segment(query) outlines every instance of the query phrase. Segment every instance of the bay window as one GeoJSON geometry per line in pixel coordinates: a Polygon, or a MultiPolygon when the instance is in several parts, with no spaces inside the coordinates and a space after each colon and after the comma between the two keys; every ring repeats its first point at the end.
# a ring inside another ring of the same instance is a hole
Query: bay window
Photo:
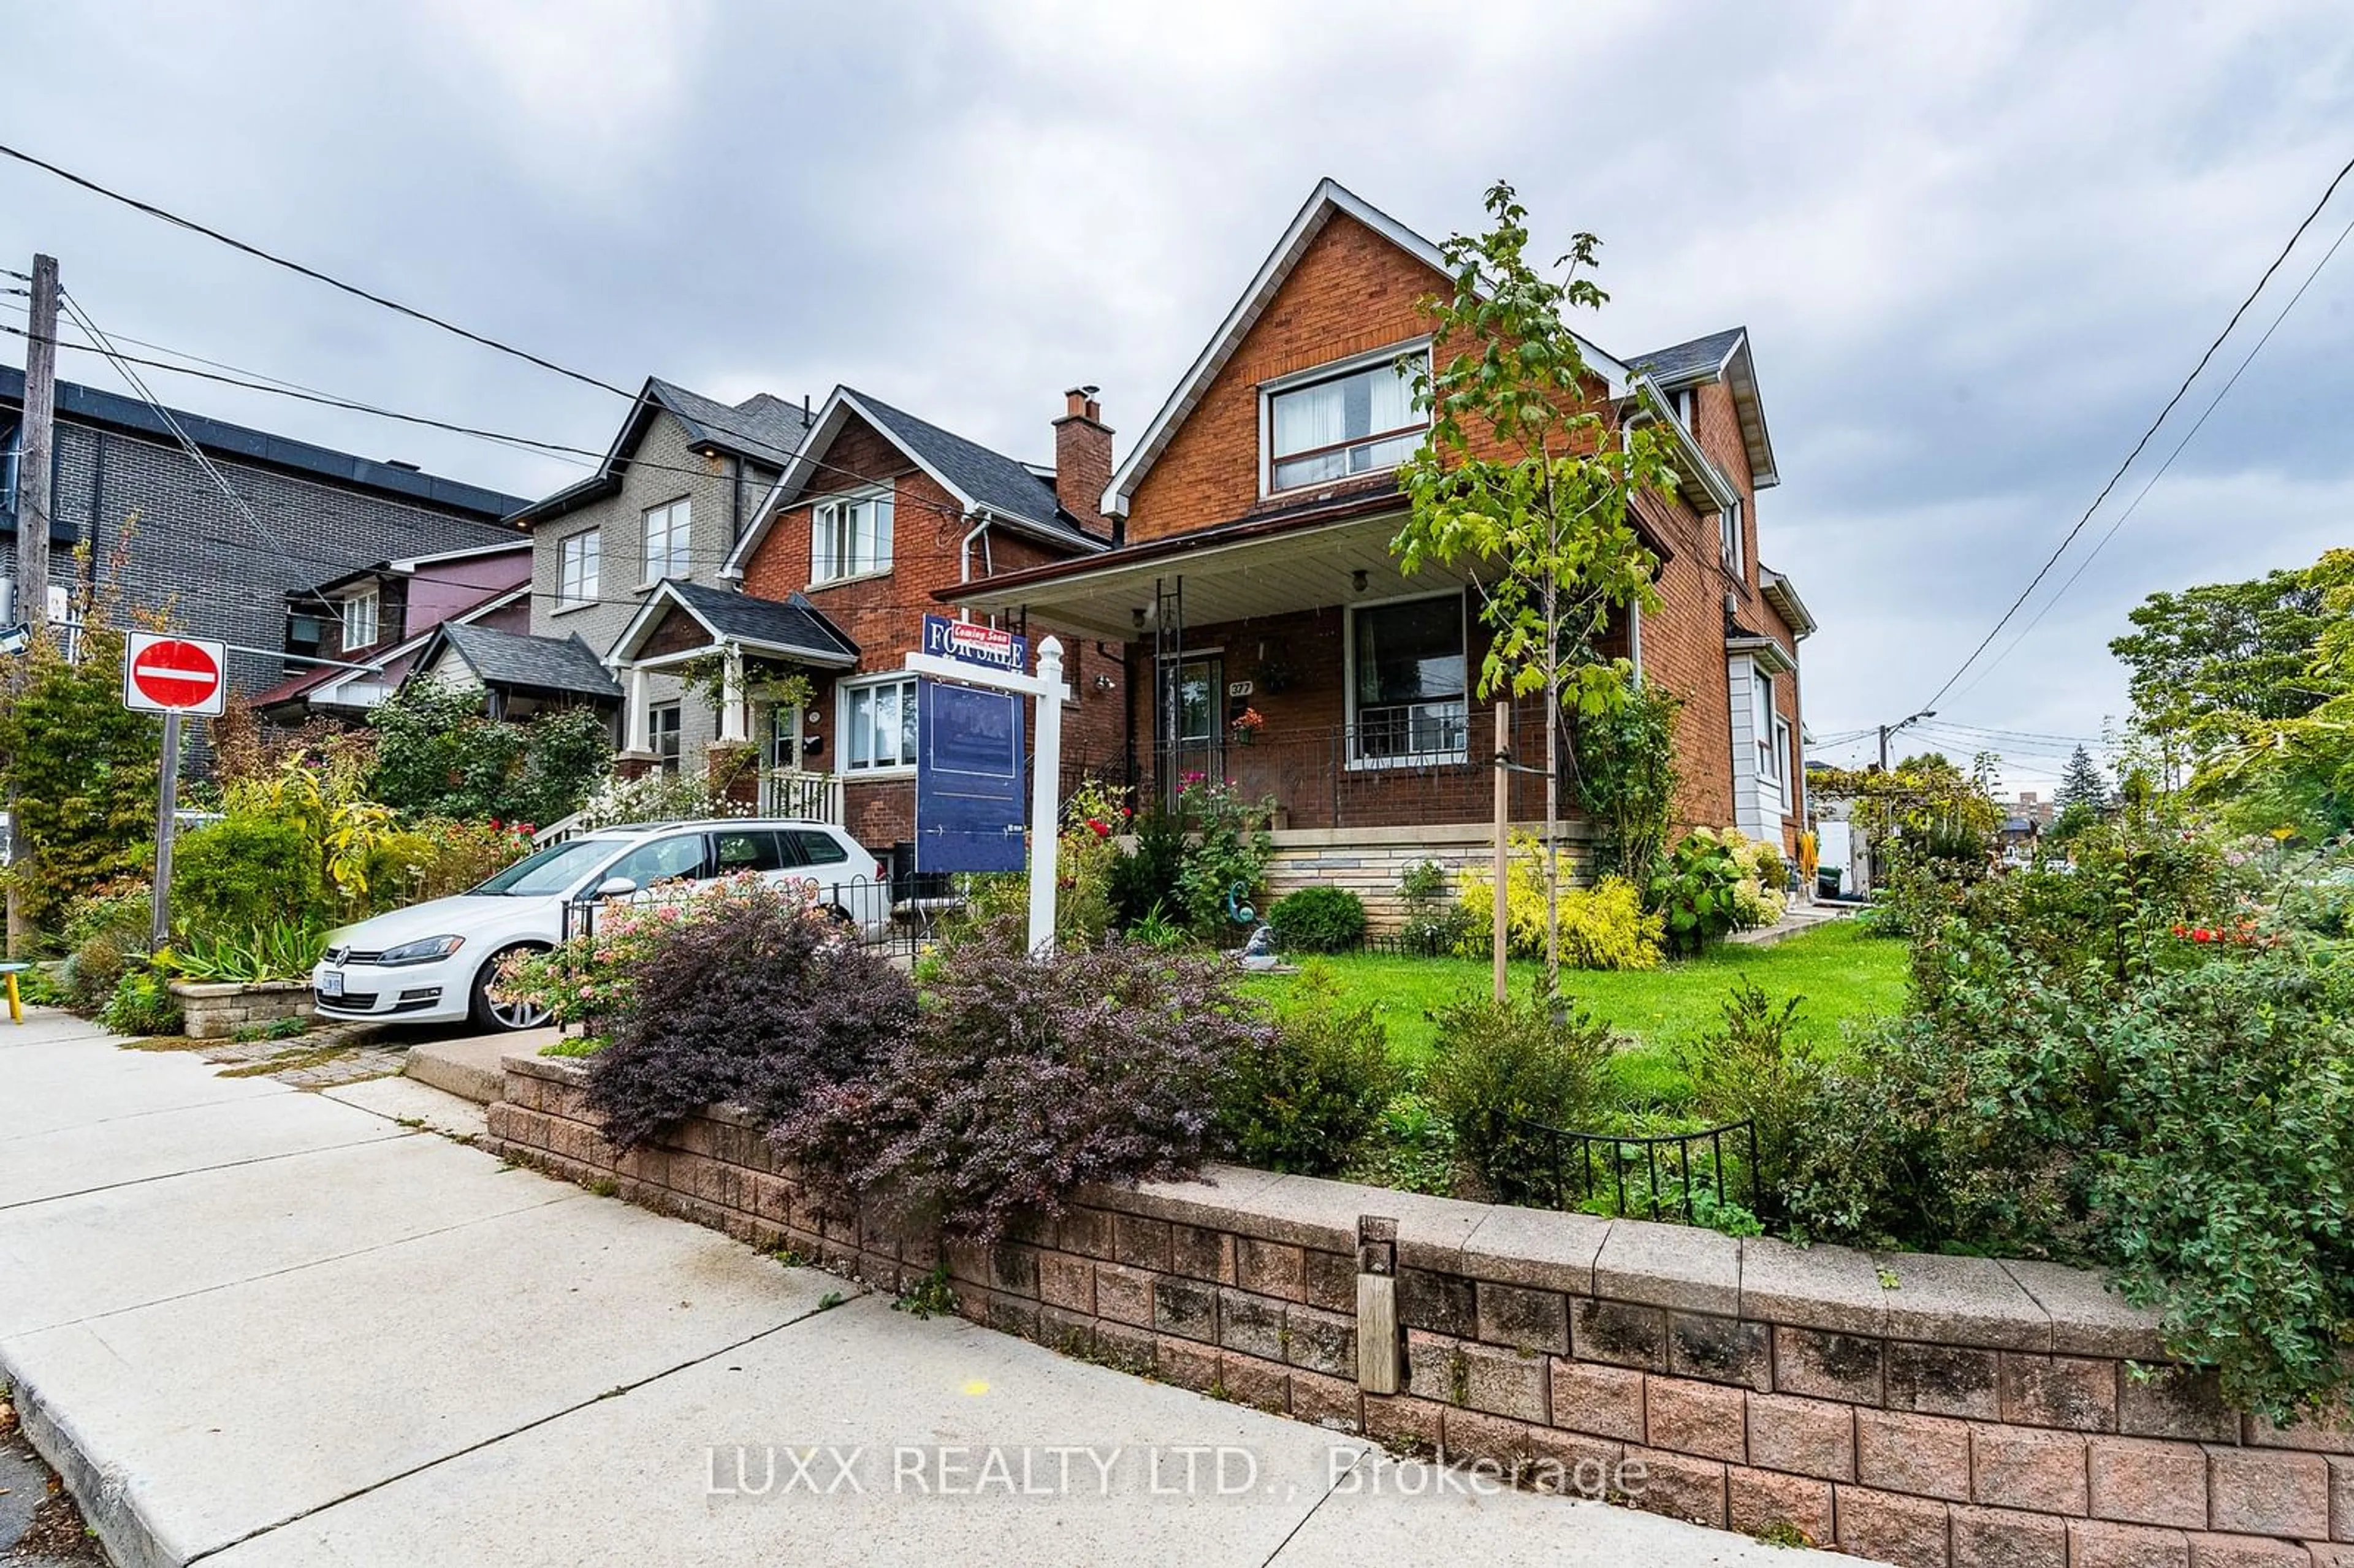
{"type": "Polygon", "coordinates": [[[1429,422],[1427,414],[1414,408],[1412,370],[1391,356],[1378,362],[1304,385],[1280,387],[1267,393],[1266,428],[1268,444],[1267,489],[1278,492],[1394,467],[1405,461],[1421,443],[1429,422]]]}
{"type": "Polygon", "coordinates": [[[1458,593],[1442,597],[1354,607],[1349,611],[1351,759],[1366,764],[1433,763],[1461,760],[1468,748],[1468,661],[1464,599],[1458,593]]]}
{"type": "Polygon", "coordinates": [[[917,759],[917,687],[913,676],[847,686],[841,689],[839,721],[841,768],[848,774],[915,767],[917,759]]]}
{"type": "Polygon", "coordinates": [[[812,511],[811,585],[891,570],[893,554],[893,499],[886,493],[833,499],[818,503],[812,511]]]}

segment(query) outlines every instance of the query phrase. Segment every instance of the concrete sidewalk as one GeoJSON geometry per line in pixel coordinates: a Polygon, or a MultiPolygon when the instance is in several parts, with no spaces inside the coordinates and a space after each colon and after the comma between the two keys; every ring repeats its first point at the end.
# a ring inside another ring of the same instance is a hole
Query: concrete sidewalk
{"type": "Polygon", "coordinates": [[[826,1274],[780,1266],[718,1234],[602,1199],[415,1128],[413,1094],[371,1107],[257,1079],[224,1079],[187,1055],[126,1052],[79,1021],[37,1012],[21,1031],[0,1028],[0,1375],[14,1383],[28,1436],[66,1478],[121,1564],[614,1564],[957,1562],[1339,1565],[1381,1557],[1510,1563],[1802,1564],[1833,1561],[1628,1510],[1512,1493],[1478,1496],[1367,1452],[1363,1442],[1064,1358],[952,1319],[920,1320],[826,1274]]]}

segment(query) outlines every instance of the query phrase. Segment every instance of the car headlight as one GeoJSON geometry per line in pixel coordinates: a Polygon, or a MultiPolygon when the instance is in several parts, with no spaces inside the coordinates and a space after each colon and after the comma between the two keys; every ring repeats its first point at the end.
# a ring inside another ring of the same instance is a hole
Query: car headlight
{"type": "Polygon", "coordinates": [[[393,966],[426,963],[447,958],[459,950],[464,941],[461,937],[452,935],[436,937],[406,943],[385,950],[377,961],[381,966],[393,966]]]}

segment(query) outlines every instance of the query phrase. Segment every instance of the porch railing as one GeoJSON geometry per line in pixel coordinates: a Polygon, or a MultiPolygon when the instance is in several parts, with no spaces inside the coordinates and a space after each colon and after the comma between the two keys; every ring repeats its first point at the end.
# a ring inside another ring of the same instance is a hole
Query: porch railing
{"type": "Polygon", "coordinates": [[[843,786],[841,776],[782,768],[771,770],[763,779],[761,810],[767,817],[813,821],[840,826],[844,821],[843,786]]]}
{"type": "MultiPolygon", "coordinates": [[[[1229,731],[1203,740],[1184,741],[1156,758],[1156,784],[1173,790],[1192,775],[1229,782],[1246,799],[1272,799],[1280,813],[1278,825],[1294,828],[1333,828],[1464,823],[1489,821],[1493,810],[1492,715],[1481,707],[1402,722],[1389,714],[1372,724],[1280,730],[1271,726],[1241,736],[1229,731]]],[[[1537,772],[1513,775],[1511,808],[1516,821],[1543,813],[1543,781],[1537,772]]],[[[1534,765],[1543,752],[1541,730],[1533,746],[1524,735],[1514,745],[1521,760],[1534,765]]]]}

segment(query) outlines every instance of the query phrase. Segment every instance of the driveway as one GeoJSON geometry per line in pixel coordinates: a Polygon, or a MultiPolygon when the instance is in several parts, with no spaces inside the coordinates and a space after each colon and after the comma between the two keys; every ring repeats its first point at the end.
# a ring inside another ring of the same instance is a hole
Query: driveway
{"type": "Polygon", "coordinates": [[[1355,1564],[1367,1557],[1511,1563],[1774,1564],[1842,1562],[1618,1509],[1497,1490],[1369,1452],[1363,1441],[1146,1382],[949,1319],[919,1319],[825,1273],[788,1267],[718,1234],[554,1181],[420,1128],[392,1095],[376,1110],[264,1078],[227,1078],[189,1054],[131,1053],[80,1021],[39,1010],[0,1038],[0,1371],[14,1384],[27,1435],[66,1478],[117,1562],[125,1564],[734,1564],[1002,1562],[1032,1563],[1355,1564]]]}

